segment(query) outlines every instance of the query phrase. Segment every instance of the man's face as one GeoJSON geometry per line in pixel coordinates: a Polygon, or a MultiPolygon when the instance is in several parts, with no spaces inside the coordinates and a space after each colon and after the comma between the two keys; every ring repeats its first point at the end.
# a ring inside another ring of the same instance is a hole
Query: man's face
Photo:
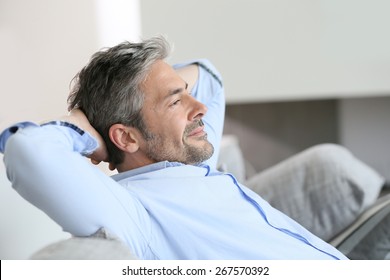
{"type": "Polygon", "coordinates": [[[150,160],[157,162],[167,160],[173,162],[175,161],[187,164],[197,164],[211,157],[214,150],[212,144],[207,140],[207,136],[201,119],[207,111],[206,106],[195,99],[188,91],[186,82],[175,72],[173,68],[160,59],[153,65],[149,74],[142,86],[145,96],[142,112],[143,119],[147,130],[143,133],[145,141],[140,146],[150,160]]]}

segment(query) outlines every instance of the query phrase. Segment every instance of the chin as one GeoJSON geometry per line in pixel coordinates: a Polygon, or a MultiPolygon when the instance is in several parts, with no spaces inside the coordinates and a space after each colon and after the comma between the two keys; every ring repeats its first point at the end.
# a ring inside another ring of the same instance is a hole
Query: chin
{"type": "Polygon", "coordinates": [[[212,156],[214,152],[214,148],[212,144],[206,140],[203,143],[195,145],[189,145],[187,142],[185,156],[185,160],[183,160],[183,163],[192,165],[196,165],[201,163],[207,160],[212,156]]]}

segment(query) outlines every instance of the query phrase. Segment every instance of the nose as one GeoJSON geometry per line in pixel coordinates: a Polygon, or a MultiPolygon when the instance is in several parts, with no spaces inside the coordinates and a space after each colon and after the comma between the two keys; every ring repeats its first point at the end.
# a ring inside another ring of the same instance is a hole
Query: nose
{"type": "Polygon", "coordinates": [[[191,96],[190,108],[189,109],[188,120],[191,121],[198,120],[202,118],[207,112],[207,106],[197,100],[191,96]]]}

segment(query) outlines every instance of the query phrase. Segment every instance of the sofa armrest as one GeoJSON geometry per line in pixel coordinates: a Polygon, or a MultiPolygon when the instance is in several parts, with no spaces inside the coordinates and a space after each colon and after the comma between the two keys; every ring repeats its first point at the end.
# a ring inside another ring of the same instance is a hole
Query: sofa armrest
{"type": "Polygon", "coordinates": [[[121,260],[138,259],[122,242],[115,238],[110,236],[102,229],[90,237],[74,237],[56,242],[45,247],[32,255],[30,259],[35,260],[121,260]]]}

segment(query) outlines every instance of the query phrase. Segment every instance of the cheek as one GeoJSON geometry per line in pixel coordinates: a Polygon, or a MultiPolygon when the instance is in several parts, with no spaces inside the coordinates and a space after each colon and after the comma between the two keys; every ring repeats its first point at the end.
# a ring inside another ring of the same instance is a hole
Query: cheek
{"type": "Polygon", "coordinates": [[[169,117],[165,117],[165,119],[163,119],[163,125],[162,125],[166,131],[170,131],[168,132],[172,135],[180,135],[180,137],[182,137],[186,127],[187,123],[186,118],[182,116],[174,115],[176,116],[169,117]]]}
{"type": "Polygon", "coordinates": [[[149,123],[148,127],[152,133],[158,134],[164,139],[170,139],[170,141],[174,141],[176,144],[178,141],[182,141],[187,124],[188,124],[184,112],[177,110],[174,112],[167,112],[163,113],[161,112],[148,119],[149,123]]]}
{"type": "Polygon", "coordinates": [[[184,137],[185,139],[184,131],[185,133],[185,124],[180,123],[176,122],[172,122],[168,125],[170,126],[168,132],[169,130],[169,135],[178,141],[181,141],[184,137]]]}
{"type": "Polygon", "coordinates": [[[153,128],[151,128],[152,133],[160,135],[161,138],[176,142],[181,140],[184,136],[184,133],[186,125],[185,123],[182,123],[177,120],[163,120],[165,121],[158,123],[160,124],[153,124],[153,128]]]}

